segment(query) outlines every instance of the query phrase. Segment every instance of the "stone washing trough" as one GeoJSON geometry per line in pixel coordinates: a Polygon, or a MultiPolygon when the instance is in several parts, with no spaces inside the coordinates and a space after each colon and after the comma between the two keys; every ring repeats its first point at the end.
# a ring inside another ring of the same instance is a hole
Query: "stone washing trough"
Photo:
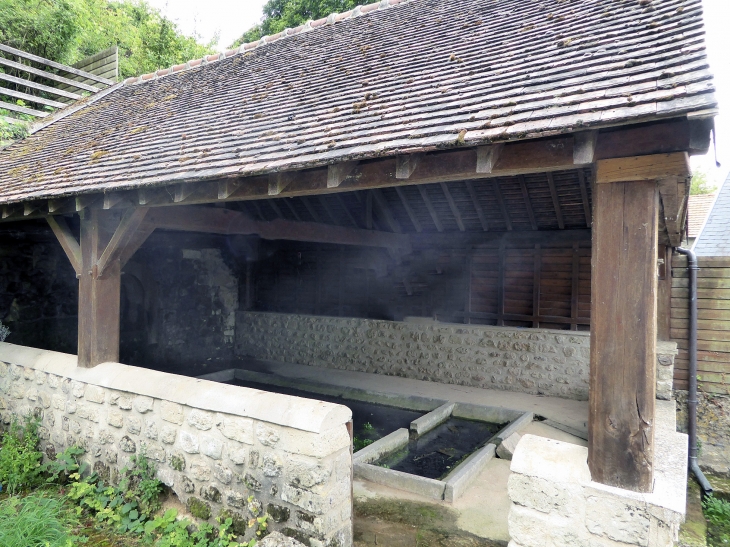
{"type": "Polygon", "coordinates": [[[439,500],[450,502],[457,500],[493,457],[500,442],[529,424],[534,418],[533,414],[499,407],[452,402],[431,398],[397,395],[357,388],[338,386],[275,374],[238,369],[228,369],[199,377],[204,379],[296,396],[326,400],[348,406],[353,410],[355,449],[363,446],[362,439],[367,444],[353,455],[354,477],[439,500]]]}

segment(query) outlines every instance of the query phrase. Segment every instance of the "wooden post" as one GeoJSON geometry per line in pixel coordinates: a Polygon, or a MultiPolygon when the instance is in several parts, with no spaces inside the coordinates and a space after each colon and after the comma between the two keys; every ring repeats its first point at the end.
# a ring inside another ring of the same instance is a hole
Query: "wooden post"
{"type": "Polygon", "coordinates": [[[597,161],[593,228],[590,375],[588,445],[588,462],[593,480],[608,485],[640,492],[650,492],[653,486],[656,346],[658,190],[656,181],[668,170],[676,170],[681,162],[667,161],[667,155],[597,161]]]}

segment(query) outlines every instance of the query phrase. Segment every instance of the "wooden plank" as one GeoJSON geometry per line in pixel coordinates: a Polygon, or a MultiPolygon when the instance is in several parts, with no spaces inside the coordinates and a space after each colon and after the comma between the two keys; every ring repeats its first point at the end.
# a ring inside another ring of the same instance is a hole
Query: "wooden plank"
{"type": "Polygon", "coordinates": [[[551,173],[547,173],[547,178],[550,191],[552,199],[553,205],[557,220],[559,228],[564,230],[565,226],[560,203],[553,177],[551,173]]]}
{"type": "Polygon", "coordinates": [[[682,242],[682,235],[683,227],[680,216],[685,197],[683,192],[680,196],[679,189],[679,182],[677,177],[667,177],[659,180],[658,183],[660,196],[663,207],[665,228],[666,228],[669,241],[672,247],[679,247],[682,242]]]}
{"type": "Polygon", "coordinates": [[[466,181],[465,184],[468,192],[471,198],[472,202],[481,224],[483,231],[487,232],[489,228],[485,213],[480,203],[474,187],[472,181],[466,181]]]}
{"type": "Polygon", "coordinates": [[[538,230],[538,226],[534,214],[527,187],[525,183],[524,176],[520,175],[518,178],[522,193],[524,201],[525,206],[527,211],[531,226],[533,230],[538,230]]]}
{"type": "Polygon", "coordinates": [[[669,177],[679,177],[684,178],[690,176],[691,172],[688,155],[685,151],[668,154],[661,154],[601,160],[597,161],[596,176],[596,183],[600,184],[612,182],[658,180],[669,177]]]}
{"type": "Polygon", "coordinates": [[[413,225],[417,232],[422,232],[422,228],[420,223],[408,201],[402,189],[398,187],[395,187],[396,192],[398,195],[413,225]]]}
{"type": "Polygon", "coordinates": [[[479,173],[488,174],[493,172],[500,157],[501,153],[504,148],[504,144],[496,144],[492,145],[482,146],[477,148],[477,163],[476,172],[479,173]]]}
{"type": "Polygon", "coordinates": [[[597,141],[598,131],[593,130],[579,132],[574,134],[573,161],[575,165],[589,165],[593,163],[597,141]]]}
{"type": "Polygon", "coordinates": [[[671,305],[671,286],[672,282],[671,273],[671,265],[672,255],[671,248],[661,245],[659,247],[659,258],[665,261],[663,265],[659,267],[659,272],[657,290],[657,336],[659,340],[669,340],[670,319],[672,314],[671,305]]]}
{"type": "MultiPolygon", "coordinates": [[[[54,81],[61,83],[69,84],[76,88],[91,92],[92,93],[99,93],[100,88],[80,83],[58,75],[54,73],[37,69],[31,66],[15,62],[0,56],[0,65],[6,66],[54,81]]],[[[3,88],[3,94],[5,94],[7,90],[3,88]]]]}
{"type": "Polygon", "coordinates": [[[650,492],[653,486],[655,381],[657,216],[658,208],[658,193],[654,181],[642,182],[619,182],[597,186],[594,207],[592,275],[589,411],[589,449],[588,462],[593,481],[638,492],[650,492]]]}
{"type": "Polygon", "coordinates": [[[9,82],[21,85],[25,87],[33,89],[57,96],[77,100],[82,99],[81,95],[61,90],[57,88],[47,86],[12,76],[4,73],[0,73],[0,79],[9,82]]]}
{"type": "Polygon", "coordinates": [[[46,219],[53,232],[60,244],[75,271],[77,276],[80,276],[82,272],[82,265],[81,248],[75,237],[70,230],[64,217],[47,216],[46,219]]]}
{"type": "Polygon", "coordinates": [[[493,190],[501,211],[503,219],[508,231],[512,231],[512,225],[500,188],[499,183],[496,179],[492,181],[493,190]]]}
{"type": "Polygon", "coordinates": [[[638,125],[607,129],[599,133],[594,160],[675,152],[681,152],[690,150],[690,143],[691,127],[687,119],[676,119],[647,125],[638,125]]]}
{"type": "MultiPolygon", "coordinates": [[[[356,228],[360,227],[357,221],[347,206],[344,200],[340,194],[335,194],[336,198],[341,208],[345,213],[348,218],[349,222],[356,228]]],[[[301,219],[296,219],[299,220],[301,219]]]]}
{"type": "Polygon", "coordinates": [[[461,215],[455,202],[448,188],[447,184],[442,182],[440,185],[442,191],[447,201],[453,216],[460,231],[463,232],[465,231],[465,227],[462,220],[461,215]]]}
{"type": "Polygon", "coordinates": [[[312,205],[307,197],[301,197],[301,200],[311,217],[315,223],[321,223],[322,221],[320,217],[312,205]]]}
{"type": "MultiPolygon", "coordinates": [[[[706,267],[700,267],[698,274],[698,278],[730,278],[730,268],[714,267],[706,267]]],[[[687,270],[682,268],[675,268],[672,274],[673,278],[686,278],[689,276],[687,270]]]]}
{"type": "Polygon", "coordinates": [[[506,244],[503,239],[500,244],[499,252],[498,256],[499,264],[498,268],[499,274],[497,294],[497,326],[504,326],[505,317],[505,280],[506,274],[505,270],[506,268],[505,264],[506,254],[506,244]]]}
{"type": "Polygon", "coordinates": [[[290,199],[285,198],[283,201],[287,206],[294,217],[297,221],[301,221],[302,220],[300,216],[294,207],[290,199]]]}
{"type": "MultiPolygon", "coordinates": [[[[0,106],[3,109],[28,115],[40,118],[48,117],[49,113],[25,107],[19,106],[13,103],[5,102],[0,101],[0,106]]],[[[0,80],[3,75],[4,74],[0,73],[0,80]]]]}
{"type": "Polygon", "coordinates": [[[586,222],[586,226],[589,228],[592,227],[592,214],[587,192],[585,176],[582,170],[578,170],[578,177],[584,214],[586,222]]]}
{"type": "Polygon", "coordinates": [[[193,193],[194,189],[194,185],[187,183],[182,183],[174,186],[174,192],[173,203],[182,203],[193,193]]]}
{"type": "MultiPolygon", "coordinates": [[[[724,329],[722,330],[704,330],[702,329],[698,331],[698,340],[709,342],[730,342],[730,331],[724,329]]],[[[676,328],[671,328],[670,333],[672,339],[681,340],[688,339],[689,332],[687,328],[682,329],[676,328]]]]}
{"type": "Polygon", "coordinates": [[[399,223],[392,214],[385,198],[380,189],[373,189],[371,192],[376,206],[378,207],[379,215],[385,221],[392,232],[397,233],[402,233],[402,229],[399,223]]]}
{"type": "Polygon", "coordinates": [[[444,232],[443,226],[433,205],[424,187],[422,186],[417,186],[418,189],[435,226],[438,232],[444,232]]]}
{"type": "Polygon", "coordinates": [[[129,242],[133,240],[136,233],[150,209],[141,207],[140,208],[128,209],[125,213],[108,244],[107,244],[97,262],[97,277],[101,278],[109,267],[119,260],[129,242]]]}
{"type": "MultiPolygon", "coordinates": [[[[709,289],[697,288],[697,298],[701,300],[698,302],[698,307],[702,307],[709,306],[706,302],[703,306],[702,300],[730,300],[730,289],[709,289]]],[[[673,299],[677,298],[686,299],[689,297],[689,289],[685,288],[672,288],[671,293],[673,299]]]]}
{"type": "Polygon", "coordinates": [[[368,191],[366,194],[365,220],[366,227],[369,231],[373,229],[373,198],[372,191],[368,191]]]}
{"type": "Polygon", "coordinates": [[[347,161],[338,163],[328,166],[327,179],[327,188],[338,188],[344,181],[355,169],[359,163],[359,161],[347,161]]]}
{"type": "Polygon", "coordinates": [[[290,172],[278,172],[269,174],[268,193],[269,196],[276,196],[282,193],[294,180],[294,175],[290,172]]]}
{"type": "Polygon", "coordinates": [[[417,167],[422,155],[423,154],[408,154],[406,155],[400,155],[396,157],[396,179],[409,179],[417,167]]]}
{"type": "MultiPolygon", "coordinates": [[[[698,320],[707,320],[726,321],[730,322],[730,308],[726,309],[717,310],[713,309],[698,309],[698,320]]],[[[689,319],[689,312],[687,307],[683,308],[673,308],[671,314],[672,320],[677,319],[689,319]]]]}
{"type": "Polygon", "coordinates": [[[11,47],[0,43],[0,50],[13,55],[33,61],[40,64],[43,64],[52,68],[55,68],[67,73],[93,80],[111,86],[116,82],[103,78],[99,77],[91,73],[52,61],[11,47]]]}
{"type": "Polygon", "coordinates": [[[340,225],[334,212],[326,201],[325,196],[318,196],[318,200],[320,204],[332,221],[332,223],[336,225],[340,225]]]}
{"type": "Polygon", "coordinates": [[[533,328],[539,328],[540,323],[537,317],[540,313],[540,301],[542,258],[541,245],[537,243],[534,247],[533,260],[533,279],[532,283],[533,299],[532,305],[533,311],[533,328]]]}
{"type": "MultiPolygon", "coordinates": [[[[730,341],[725,342],[721,341],[712,341],[698,340],[697,346],[698,350],[710,352],[717,352],[730,353],[730,341]]],[[[679,348],[684,350],[688,349],[688,342],[684,339],[676,339],[679,348]]]]}
{"type": "MultiPolygon", "coordinates": [[[[571,296],[571,318],[576,319],[579,314],[578,304],[580,273],[580,265],[579,244],[574,242],[573,247],[572,281],[571,296]]],[[[573,324],[571,330],[577,330],[577,324],[573,324]]]]}
{"type": "MultiPolygon", "coordinates": [[[[698,299],[697,303],[698,305],[698,310],[726,310],[730,309],[730,301],[726,300],[698,299]]],[[[676,309],[685,309],[686,311],[688,305],[686,296],[685,298],[672,298],[672,306],[673,314],[676,309]]]]}
{"type": "MultiPolygon", "coordinates": [[[[697,284],[698,289],[730,289],[730,277],[698,277],[697,284]]],[[[689,278],[674,278],[672,282],[672,288],[689,288],[689,278]]]]}
{"type": "Polygon", "coordinates": [[[277,203],[277,200],[271,199],[272,200],[267,200],[266,202],[274,211],[277,217],[281,219],[285,219],[285,216],[277,203]]]}
{"type": "Polygon", "coordinates": [[[240,185],[240,182],[234,180],[226,179],[228,180],[218,181],[218,199],[223,200],[227,199],[236,192],[240,185]]]}
{"type": "Polygon", "coordinates": [[[10,96],[16,98],[26,101],[49,106],[56,108],[65,108],[67,104],[40,97],[13,90],[9,88],[1,87],[0,91],[2,95],[10,96]]]}

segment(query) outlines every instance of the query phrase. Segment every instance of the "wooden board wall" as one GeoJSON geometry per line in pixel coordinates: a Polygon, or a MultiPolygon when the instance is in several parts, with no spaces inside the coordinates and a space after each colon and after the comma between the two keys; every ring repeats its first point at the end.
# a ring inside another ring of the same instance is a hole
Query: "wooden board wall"
{"type": "Polygon", "coordinates": [[[421,248],[401,264],[395,264],[385,251],[370,251],[326,245],[276,244],[263,253],[268,257],[254,265],[253,309],[259,311],[400,320],[407,316],[434,317],[442,322],[581,330],[588,330],[590,325],[590,241],[580,242],[500,244],[496,241],[467,248],[421,248]]]}
{"type": "MultiPolygon", "coordinates": [[[[699,257],[698,286],[698,372],[700,389],[710,393],[730,394],[730,258],[699,257]]],[[[688,348],[689,296],[687,262],[686,257],[675,255],[672,260],[672,289],[670,335],[672,339],[678,343],[679,351],[675,364],[674,375],[674,384],[676,389],[687,389],[688,371],[688,348]]]]}

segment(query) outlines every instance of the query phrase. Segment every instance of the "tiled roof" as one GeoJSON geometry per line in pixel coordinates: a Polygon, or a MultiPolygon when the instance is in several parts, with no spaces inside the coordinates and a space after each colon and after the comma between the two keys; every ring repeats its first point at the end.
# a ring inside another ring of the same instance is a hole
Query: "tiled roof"
{"type": "Polygon", "coordinates": [[[687,219],[688,225],[687,237],[692,238],[696,238],[699,234],[702,227],[709,213],[716,196],[716,192],[711,194],[689,195],[687,219]]]}
{"type": "Polygon", "coordinates": [[[238,53],[136,84],[126,83],[47,126],[20,143],[0,151],[0,203],[310,167],[351,159],[537,137],[583,129],[678,116],[716,106],[705,54],[700,0],[414,0],[382,9],[364,7],[335,24],[319,23],[319,27],[240,49],[238,53]]]}
{"type": "Polygon", "coordinates": [[[695,244],[694,251],[699,256],[707,256],[730,257],[730,175],[729,175],[719,192],[706,223],[695,244]]]}

